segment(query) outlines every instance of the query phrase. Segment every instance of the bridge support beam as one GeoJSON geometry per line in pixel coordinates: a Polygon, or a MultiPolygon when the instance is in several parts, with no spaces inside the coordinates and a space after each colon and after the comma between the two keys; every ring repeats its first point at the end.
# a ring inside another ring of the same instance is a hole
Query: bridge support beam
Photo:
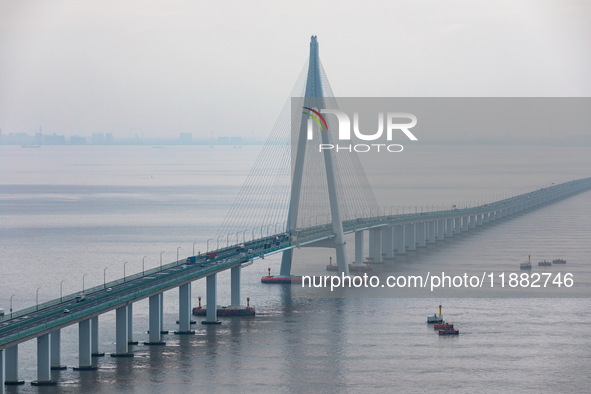
{"type": "Polygon", "coordinates": [[[72,369],[77,370],[95,370],[98,368],[96,366],[92,366],[92,338],[92,327],[91,318],[79,322],[79,366],[72,369]]]}
{"type": "Polygon", "coordinates": [[[432,221],[427,222],[427,242],[430,244],[434,244],[436,241],[436,229],[437,231],[436,225],[436,221],[434,220],[430,220],[432,221]]]}
{"type": "Polygon", "coordinates": [[[370,228],[369,231],[369,253],[370,261],[374,263],[382,263],[381,248],[381,228],[370,228]]]}
{"type": "Polygon", "coordinates": [[[0,349],[0,394],[4,394],[5,392],[5,383],[4,385],[5,379],[5,351],[4,349],[0,349]]]}
{"type": "Polygon", "coordinates": [[[427,226],[425,222],[420,222],[416,224],[416,228],[417,246],[420,247],[426,247],[427,236],[426,231],[427,226]]]}
{"type": "Polygon", "coordinates": [[[231,305],[239,307],[241,296],[240,292],[241,278],[241,269],[240,266],[238,266],[231,268],[231,305]]]}
{"type": "Polygon", "coordinates": [[[159,307],[160,311],[160,320],[159,318],[160,326],[160,330],[161,334],[167,334],[170,332],[167,330],[165,330],[163,325],[164,323],[164,316],[163,312],[164,304],[163,294],[165,293],[160,293],[160,303],[159,307]]]}
{"type": "Polygon", "coordinates": [[[50,367],[51,359],[50,334],[45,334],[37,337],[37,380],[30,383],[37,386],[54,385],[58,383],[51,380],[51,371],[50,367]]]}
{"type": "Polygon", "coordinates": [[[453,229],[454,227],[454,219],[452,218],[448,218],[444,220],[446,221],[445,235],[447,237],[453,237],[454,233],[453,229]]]}
{"type": "Polygon", "coordinates": [[[129,303],[127,306],[127,326],[128,334],[127,333],[128,340],[128,344],[131,345],[137,345],[139,341],[134,341],[133,338],[133,303],[129,303]]]}
{"type": "MultiPolygon", "coordinates": [[[[469,228],[476,228],[477,215],[471,215],[470,218],[469,228]]],[[[479,214],[478,216],[480,216],[479,214]]]]}
{"type": "MultiPolygon", "coordinates": [[[[179,330],[174,332],[174,334],[187,334],[191,335],[196,333],[190,329],[191,321],[191,283],[187,283],[179,286],[179,330]]],[[[232,270],[237,267],[240,271],[240,266],[232,268],[232,270]]]]}
{"type": "Polygon", "coordinates": [[[360,265],[364,263],[364,232],[363,230],[359,230],[355,232],[355,259],[354,264],[360,265]]]}
{"type": "Polygon", "coordinates": [[[412,251],[416,250],[416,223],[409,223],[405,225],[404,224],[405,232],[405,241],[406,249],[410,251],[412,251]]]}
{"type": "Polygon", "coordinates": [[[202,324],[221,324],[221,322],[217,320],[217,315],[216,284],[217,276],[215,273],[206,277],[206,298],[207,296],[206,304],[206,320],[202,321],[202,324]]]}
{"type": "Polygon", "coordinates": [[[128,322],[128,321],[128,305],[116,309],[116,352],[111,354],[111,357],[133,357],[133,353],[129,352],[128,322]]]}
{"type": "Polygon", "coordinates": [[[162,300],[161,293],[149,296],[149,341],[143,343],[146,345],[165,345],[165,341],[162,341],[161,326],[161,318],[162,314],[161,309],[161,302],[162,300]]]}
{"type": "Polygon", "coordinates": [[[454,220],[454,226],[453,231],[454,235],[457,234],[459,234],[461,231],[462,218],[460,217],[455,217],[454,220]]]}
{"type": "Polygon", "coordinates": [[[440,219],[438,220],[437,221],[437,240],[444,240],[446,235],[445,232],[445,219],[440,219]]]}
{"type": "Polygon", "coordinates": [[[405,232],[406,232],[404,223],[393,227],[394,242],[394,246],[396,250],[397,254],[405,254],[405,249],[406,245],[405,240],[405,232]]]}
{"type": "Polygon", "coordinates": [[[462,219],[461,233],[462,232],[467,232],[469,229],[469,216],[464,216],[462,219]]]}
{"type": "Polygon", "coordinates": [[[57,329],[51,333],[51,370],[65,370],[68,368],[64,365],[61,365],[61,330],[57,329]]]}
{"type": "Polygon", "coordinates": [[[24,384],[24,381],[18,379],[18,344],[11,347],[5,349],[5,358],[4,362],[5,366],[5,375],[3,381],[5,385],[20,385],[24,384]]]}
{"type": "Polygon", "coordinates": [[[98,316],[91,317],[91,353],[92,357],[102,357],[105,355],[103,352],[99,352],[99,323],[98,316]]]}
{"type": "Polygon", "coordinates": [[[393,230],[392,226],[386,226],[382,228],[382,258],[383,260],[387,259],[390,260],[394,258],[393,234],[393,230]]]}

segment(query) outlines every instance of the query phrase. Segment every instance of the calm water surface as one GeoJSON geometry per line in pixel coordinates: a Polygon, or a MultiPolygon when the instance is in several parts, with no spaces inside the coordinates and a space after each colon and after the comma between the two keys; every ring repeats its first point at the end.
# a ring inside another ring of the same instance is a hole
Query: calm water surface
{"type": "MultiPolygon", "coordinates": [[[[19,345],[19,374],[28,384],[7,389],[8,393],[219,392],[428,392],[586,392],[591,382],[590,298],[455,298],[451,299],[377,298],[322,298],[320,294],[291,287],[260,285],[260,278],[268,268],[277,273],[280,256],[268,256],[242,271],[242,296],[250,297],[258,312],[255,318],[225,319],[220,327],[195,325],[196,336],[165,335],[166,347],[133,346],[134,359],[96,358],[97,372],[53,371],[58,387],[36,388],[28,383],[36,378],[35,340],[19,345]],[[461,330],[460,337],[438,337],[424,320],[442,302],[445,316],[461,330]]],[[[127,275],[141,271],[144,255],[147,269],[158,266],[161,252],[165,263],[176,260],[177,246],[182,257],[205,249],[231,205],[260,147],[115,147],[43,147],[36,149],[0,146],[0,306],[8,311],[11,294],[15,311],[35,304],[36,288],[41,302],[58,297],[62,279],[64,295],[80,291],[84,274],[86,288],[123,276],[124,261],[127,275]]],[[[399,192],[396,201],[389,195],[382,205],[405,207],[454,203],[476,204],[567,180],[588,176],[590,148],[458,147],[431,147],[397,160],[397,165],[371,172],[370,177],[397,183],[399,192]]],[[[563,257],[569,262],[563,267],[550,269],[574,273],[577,281],[591,284],[591,192],[587,192],[550,206],[407,255],[377,269],[377,275],[435,272],[515,271],[515,267],[530,253],[533,261],[563,257]]],[[[323,249],[298,249],[293,273],[323,275],[331,252],[323,249]]],[[[77,326],[62,329],[62,365],[77,366],[77,326]]],[[[115,312],[100,316],[100,349],[108,354],[114,351],[115,312]]],[[[147,340],[148,313],[146,300],[134,304],[134,340],[147,340]]],[[[165,292],[165,329],[176,329],[178,291],[165,292]]],[[[218,303],[229,304],[229,273],[218,274],[218,303]]],[[[204,280],[193,283],[193,303],[206,294],[204,280]]]]}

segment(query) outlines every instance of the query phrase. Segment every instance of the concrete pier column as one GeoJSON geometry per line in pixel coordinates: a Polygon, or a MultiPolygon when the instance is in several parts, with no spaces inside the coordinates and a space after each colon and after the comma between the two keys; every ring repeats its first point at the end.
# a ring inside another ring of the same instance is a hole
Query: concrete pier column
{"type": "Polygon", "coordinates": [[[18,344],[11,347],[5,349],[5,358],[4,362],[5,368],[5,373],[3,382],[7,385],[20,385],[24,384],[24,380],[19,380],[18,375],[18,344]]]}
{"type": "Polygon", "coordinates": [[[397,254],[405,254],[405,249],[406,245],[405,240],[405,225],[401,224],[393,227],[394,248],[395,248],[397,254]]]}
{"type": "Polygon", "coordinates": [[[160,328],[161,334],[168,334],[169,332],[169,330],[165,330],[163,324],[164,326],[164,316],[163,311],[164,307],[164,303],[163,294],[165,293],[160,293],[160,307],[159,305],[160,311],[160,328]]]}
{"type": "Polygon", "coordinates": [[[407,249],[407,250],[412,251],[416,250],[416,223],[409,223],[405,225],[405,245],[407,249]]]}
{"type": "Polygon", "coordinates": [[[453,237],[454,233],[453,228],[454,219],[452,218],[447,218],[446,221],[445,236],[448,237],[453,237]]]}
{"type": "Polygon", "coordinates": [[[57,329],[51,333],[51,340],[50,344],[51,348],[51,370],[65,370],[68,368],[64,365],[61,365],[61,330],[57,329]]]}
{"type": "Polygon", "coordinates": [[[132,332],[133,334],[133,303],[129,303],[127,306],[127,325],[128,335],[127,333],[128,340],[128,344],[131,345],[137,345],[139,341],[135,341],[134,342],[132,332]]]}
{"type": "Polygon", "coordinates": [[[95,316],[91,318],[91,348],[92,354],[91,352],[92,357],[102,357],[105,355],[103,352],[99,352],[99,324],[98,316],[95,316]]]}
{"type": "Polygon", "coordinates": [[[458,217],[454,218],[454,234],[460,234],[462,231],[462,217],[458,217]]]}
{"type": "Polygon", "coordinates": [[[4,385],[5,379],[5,351],[4,349],[0,349],[0,394],[4,394],[5,392],[5,383],[4,385]]]}
{"type": "Polygon", "coordinates": [[[363,230],[359,230],[355,232],[355,259],[354,263],[357,264],[362,264],[364,261],[364,232],[363,230]]]}
{"type": "Polygon", "coordinates": [[[438,220],[437,221],[437,240],[444,240],[446,235],[445,234],[445,219],[440,219],[438,220]]]}
{"type": "Polygon", "coordinates": [[[427,242],[430,244],[434,244],[436,240],[436,231],[437,229],[435,220],[430,220],[432,221],[427,222],[427,242]]]}
{"type": "MultiPolygon", "coordinates": [[[[179,286],[179,330],[174,332],[174,334],[187,334],[191,335],[196,333],[190,329],[191,321],[191,283],[187,283],[179,286]]],[[[232,305],[239,305],[239,301],[240,295],[239,291],[240,281],[240,266],[232,268],[231,272],[232,288],[232,305]],[[234,282],[238,281],[238,294],[235,296],[234,289],[234,282]],[[236,268],[239,274],[233,273],[236,268]],[[238,300],[233,299],[236,296],[238,300]],[[236,274],[238,277],[234,278],[236,274]]]]}
{"type": "Polygon", "coordinates": [[[72,369],[77,370],[96,370],[97,368],[92,366],[92,338],[92,325],[91,318],[79,322],[79,366],[72,369]]]}
{"type": "Polygon", "coordinates": [[[165,343],[161,338],[161,318],[162,314],[161,309],[161,302],[162,300],[161,293],[149,296],[149,341],[143,343],[146,345],[165,345],[165,343]]]}
{"type": "Polygon", "coordinates": [[[477,215],[476,220],[476,226],[482,226],[483,224],[484,216],[485,215],[481,213],[477,215]]]}
{"type": "Polygon", "coordinates": [[[471,215],[470,217],[469,228],[476,228],[476,225],[477,215],[471,215]]]}
{"type": "Polygon", "coordinates": [[[464,216],[462,219],[461,233],[462,232],[467,232],[469,229],[469,220],[470,220],[469,216],[464,216]]]}
{"type": "Polygon", "coordinates": [[[383,259],[390,259],[390,260],[394,258],[393,235],[393,231],[392,226],[387,226],[382,228],[382,238],[381,242],[382,250],[382,255],[383,259]]]}
{"type": "Polygon", "coordinates": [[[416,224],[416,230],[417,246],[420,247],[425,247],[426,245],[427,234],[426,233],[426,227],[427,227],[425,222],[421,222],[416,224]]]}
{"type": "Polygon", "coordinates": [[[381,228],[371,228],[369,231],[369,252],[370,262],[375,263],[381,263],[383,262],[381,254],[381,228]]]}
{"type": "Polygon", "coordinates": [[[50,369],[51,361],[51,357],[50,334],[47,334],[37,337],[37,380],[30,383],[33,385],[40,386],[50,385],[54,385],[58,382],[51,380],[51,367],[50,369]]]}
{"type": "Polygon", "coordinates": [[[231,268],[231,306],[239,306],[241,298],[240,290],[241,282],[241,269],[239,265],[235,267],[231,268]]]}
{"type": "Polygon", "coordinates": [[[206,320],[202,321],[202,324],[221,324],[221,322],[217,320],[217,315],[216,284],[217,276],[215,273],[206,277],[206,298],[207,296],[206,304],[206,320]]]}
{"type": "Polygon", "coordinates": [[[133,353],[129,352],[128,322],[128,306],[124,306],[116,309],[116,353],[111,353],[111,357],[133,357],[133,353]]]}

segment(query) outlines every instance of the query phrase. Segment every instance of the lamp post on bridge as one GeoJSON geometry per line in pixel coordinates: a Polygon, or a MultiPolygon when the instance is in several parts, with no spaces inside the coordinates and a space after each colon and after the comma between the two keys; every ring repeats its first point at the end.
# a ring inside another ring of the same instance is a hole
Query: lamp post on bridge
{"type": "Polygon", "coordinates": [[[177,260],[177,265],[179,265],[179,250],[181,247],[182,246],[178,246],[176,252],[177,250],[177,258],[176,262],[177,260]]]}
{"type": "Polygon", "coordinates": [[[36,290],[36,310],[38,310],[38,295],[39,289],[42,287],[38,287],[36,290]]]}
{"type": "Polygon", "coordinates": [[[87,273],[83,274],[82,281],[82,292],[84,295],[85,287],[85,277],[88,275],[86,274],[87,273]]]}
{"type": "Polygon", "coordinates": [[[164,252],[165,251],[161,251],[160,254],[160,270],[162,270],[162,255],[164,252]]]}
{"type": "Polygon", "coordinates": [[[195,256],[195,246],[197,242],[197,241],[193,243],[193,250],[192,248],[193,253],[192,256],[195,256]]]}
{"type": "Polygon", "coordinates": [[[109,267],[105,267],[103,271],[104,286],[104,290],[106,287],[106,272],[108,268],[109,267]]]}
{"type": "Polygon", "coordinates": [[[124,270],[123,268],[124,274],[124,283],[126,280],[126,265],[128,262],[129,261],[125,261],[124,264],[124,270]]]}
{"type": "Polygon", "coordinates": [[[214,238],[211,238],[207,240],[206,252],[209,252],[209,242],[214,240],[214,238]]]}
{"type": "Polygon", "coordinates": [[[142,276],[145,276],[145,258],[147,258],[147,256],[144,256],[142,260],[142,276]]]}
{"type": "Polygon", "coordinates": [[[62,302],[62,288],[63,282],[66,280],[62,280],[60,283],[60,302],[62,302]]]}
{"type": "Polygon", "coordinates": [[[12,294],[14,295],[11,295],[10,300],[10,317],[12,320],[13,306],[13,297],[16,295],[12,294]]]}
{"type": "Polygon", "coordinates": [[[224,236],[225,235],[221,235],[217,237],[216,242],[216,249],[219,249],[219,242],[220,238],[224,236]]]}

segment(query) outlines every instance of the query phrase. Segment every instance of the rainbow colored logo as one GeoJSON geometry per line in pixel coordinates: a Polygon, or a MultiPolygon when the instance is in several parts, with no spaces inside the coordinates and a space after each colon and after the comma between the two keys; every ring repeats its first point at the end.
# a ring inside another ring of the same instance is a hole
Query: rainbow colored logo
{"type": "MultiPolygon", "coordinates": [[[[320,112],[311,108],[307,107],[302,107],[312,112],[307,113],[310,117],[314,119],[318,125],[319,128],[322,132],[323,126],[324,123],[324,128],[328,131],[328,125],[325,119],[320,112]]],[[[302,112],[305,113],[307,112],[302,112]]]]}

